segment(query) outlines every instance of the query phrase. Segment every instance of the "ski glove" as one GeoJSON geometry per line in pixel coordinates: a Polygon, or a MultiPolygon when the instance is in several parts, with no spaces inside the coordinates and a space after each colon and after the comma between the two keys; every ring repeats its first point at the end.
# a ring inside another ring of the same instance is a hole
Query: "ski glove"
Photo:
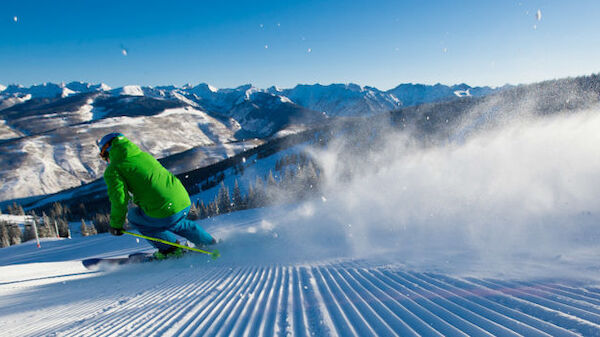
{"type": "Polygon", "coordinates": [[[110,227],[110,230],[109,230],[112,235],[119,236],[123,235],[122,229],[118,229],[116,228],[110,227]]]}

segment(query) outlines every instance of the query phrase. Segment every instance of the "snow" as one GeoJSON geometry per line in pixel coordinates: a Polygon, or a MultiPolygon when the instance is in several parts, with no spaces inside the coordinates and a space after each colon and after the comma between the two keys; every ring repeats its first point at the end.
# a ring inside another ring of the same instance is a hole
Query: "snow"
{"type": "Polygon", "coordinates": [[[350,84],[333,84],[325,86],[319,84],[313,85],[299,85],[294,88],[282,90],[278,95],[286,96],[292,101],[297,104],[315,111],[324,111],[331,116],[350,116],[367,115],[394,110],[399,108],[401,104],[392,94],[383,92],[375,88],[369,87],[362,87],[351,82],[350,84]]]}
{"type": "Polygon", "coordinates": [[[205,112],[187,107],[183,107],[185,108],[168,109],[157,115],[155,116],[160,117],[166,117],[179,114],[189,114],[199,116],[203,118],[209,119],[210,117],[205,112]]]}
{"type": "MultiPolygon", "coordinates": [[[[15,130],[8,125],[7,125],[5,121],[0,121],[0,140],[4,139],[8,139],[15,138],[19,137],[21,134],[19,131],[15,130]]],[[[0,110],[3,106],[2,103],[1,105],[0,103],[0,110]]]]}
{"type": "Polygon", "coordinates": [[[214,93],[218,92],[218,89],[212,86],[207,84],[207,88],[212,92],[214,93]]]}
{"type": "Polygon", "coordinates": [[[279,96],[280,102],[285,103],[293,103],[290,99],[284,96],[279,96]]]}
{"type": "Polygon", "coordinates": [[[0,222],[6,222],[11,224],[15,224],[22,225],[32,220],[32,216],[24,216],[16,215],[4,214],[0,214],[0,222]]]}
{"type": "Polygon", "coordinates": [[[108,91],[112,88],[103,83],[99,84],[92,84],[85,82],[75,81],[67,84],[66,87],[75,93],[84,93],[98,91],[108,91]]]}
{"type": "MultiPolygon", "coordinates": [[[[133,252],[150,250],[147,243],[128,236],[115,237],[105,234],[89,237],[75,237],[71,240],[45,240],[39,249],[31,242],[3,249],[0,258],[0,301],[0,329],[9,336],[49,335],[96,336],[100,335],[173,336],[221,335],[226,336],[272,336],[284,333],[307,336],[348,335],[374,336],[393,335],[544,335],[560,336],[595,335],[600,333],[597,317],[598,292],[596,283],[583,283],[565,279],[546,280],[534,278],[516,280],[483,272],[467,274],[457,273],[456,266],[473,267],[483,263],[464,251],[449,251],[441,247],[424,257],[409,253],[421,243],[415,243],[396,252],[378,256],[352,250],[346,233],[334,224],[307,211],[308,204],[244,211],[198,222],[206,229],[224,241],[217,246],[223,256],[215,261],[193,252],[179,260],[86,270],[79,261],[84,258],[124,256],[133,252]],[[438,254],[445,259],[431,262],[430,257],[438,254]]],[[[556,263],[552,261],[515,258],[512,266],[500,265],[499,269],[541,270],[556,263]]],[[[585,256],[593,266],[594,252],[587,250],[573,256],[578,262],[585,256]]],[[[566,260],[559,271],[575,267],[566,260]]]]}
{"type": "Polygon", "coordinates": [[[0,92],[4,91],[7,87],[1,84],[0,85],[0,92]]]}
{"type": "Polygon", "coordinates": [[[458,97],[467,97],[471,96],[470,92],[468,91],[471,89],[466,89],[468,90],[458,90],[454,91],[454,94],[458,97]]]}
{"type": "Polygon", "coordinates": [[[62,98],[67,97],[75,93],[75,92],[67,88],[63,88],[61,95],[62,98]]]}
{"type": "Polygon", "coordinates": [[[26,95],[18,96],[14,96],[4,99],[0,102],[0,109],[5,109],[13,106],[27,101],[31,99],[33,95],[29,94],[24,94],[26,95]]]}
{"type": "Polygon", "coordinates": [[[104,83],[102,83],[99,85],[99,89],[102,91],[107,91],[111,90],[111,87],[104,83]]]}
{"type": "Polygon", "coordinates": [[[291,125],[281,130],[274,134],[271,138],[281,138],[292,134],[296,134],[300,132],[308,130],[308,128],[302,125],[291,125]]]}
{"type": "Polygon", "coordinates": [[[144,92],[140,86],[136,85],[128,85],[123,87],[111,90],[111,93],[115,96],[125,95],[132,96],[143,96],[144,92]]]}
{"type": "MultiPolygon", "coordinates": [[[[144,150],[159,158],[182,152],[198,146],[208,146],[191,162],[177,165],[177,173],[210,164],[256,145],[251,142],[228,145],[234,139],[233,134],[223,123],[201,111],[191,108],[169,109],[155,116],[103,118],[91,124],[83,124],[72,127],[70,137],[74,138],[81,134],[94,134],[101,135],[116,128],[138,144],[144,150]]],[[[75,142],[67,141],[61,144],[52,144],[48,136],[38,135],[25,138],[11,149],[11,155],[18,155],[28,162],[21,167],[18,174],[7,174],[0,178],[0,194],[4,200],[20,197],[53,193],[81,185],[82,181],[90,181],[100,177],[104,166],[98,158],[96,145],[91,142],[82,146],[79,141],[75,142]]],[[[81,115],[82,120],[90,120],[102,117],[103,112],[93,108],[89,103],[81,107],[77,113],[81,115]]],[[[7,131],[6,135],[12,137],[18,135],[1,122],[0,130],[7,131]]]]}
{"type": "Polygon", "coordinates": [[[93,103],[93,99],[89,99],[86,103],[85,105],[81,106],[81,107],[77,112],[77,114],[79,114],[83,120],[88,121],[94,120],[98,118],[99,117],[97,113],[95,115],[94,110],[93,103]]]}

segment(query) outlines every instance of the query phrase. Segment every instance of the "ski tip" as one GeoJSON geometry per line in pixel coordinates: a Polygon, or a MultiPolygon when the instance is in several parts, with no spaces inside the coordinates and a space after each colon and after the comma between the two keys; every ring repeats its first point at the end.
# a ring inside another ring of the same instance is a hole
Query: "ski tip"
{"type": "Polygon", "coordinates": [[[215,260],[220,257],[220,253],[219,251],[215,249],[210,255],[213,260],[215,260]]]}

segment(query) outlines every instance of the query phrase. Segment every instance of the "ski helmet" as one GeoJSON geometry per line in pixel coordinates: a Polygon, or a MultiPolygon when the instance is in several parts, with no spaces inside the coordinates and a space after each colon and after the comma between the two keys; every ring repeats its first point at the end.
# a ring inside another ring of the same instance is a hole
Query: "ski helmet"
{"type": "Polygon", "coordinates": [[[111,133],[106,135],[96,142],[100,150],[100,155],[104,160],[108,160],[110,150],[112,141],[115,138],[125,136],[121,133],[111,133]]]}

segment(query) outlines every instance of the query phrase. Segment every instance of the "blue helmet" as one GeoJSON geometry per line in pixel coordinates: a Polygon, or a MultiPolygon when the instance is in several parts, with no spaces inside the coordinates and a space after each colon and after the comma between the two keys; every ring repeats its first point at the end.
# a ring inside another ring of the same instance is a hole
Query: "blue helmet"
{"type": "Polygon", "coordinates": [[[111,146],[111,142],[114,138],[124,136],[122,133],[120,133],[114,132],[116,133],[111,133],[106,135],[96,142],[100,150],[100,156],[106,160],[107,158],[108,160],[108,154],[112,145],[111,146]]]}

